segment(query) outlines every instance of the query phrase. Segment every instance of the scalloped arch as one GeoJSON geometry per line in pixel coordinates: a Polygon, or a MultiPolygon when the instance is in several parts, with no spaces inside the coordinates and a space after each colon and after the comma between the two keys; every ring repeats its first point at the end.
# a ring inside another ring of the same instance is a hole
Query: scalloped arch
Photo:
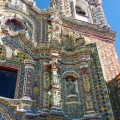
{"type": "Polygon", "coordinates": [[[74,71],[68,71],[64,73],[63,72],[62,78],[66,78],[68,76],[72,76],[76,79],[80,78],[79,77],[79,75],[74,71]]]}

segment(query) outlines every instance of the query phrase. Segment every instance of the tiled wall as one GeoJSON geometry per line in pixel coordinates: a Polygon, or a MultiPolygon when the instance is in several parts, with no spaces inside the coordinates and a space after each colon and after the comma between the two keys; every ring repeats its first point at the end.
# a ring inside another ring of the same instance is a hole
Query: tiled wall
{"type": "Polygon", "coordinates": [[[120,65],[117,55],[114,45],[115,44],[110,42],[104,41],[103,42],[101,38],[101,40],[93,37],[92,36],[90,37],[85,37],[86,43],[86,44],[95,43],[97,44],[98,51],[101,63],[104,76],[104,77],[107,82],[115,78],[120,72],[120,65]]]}

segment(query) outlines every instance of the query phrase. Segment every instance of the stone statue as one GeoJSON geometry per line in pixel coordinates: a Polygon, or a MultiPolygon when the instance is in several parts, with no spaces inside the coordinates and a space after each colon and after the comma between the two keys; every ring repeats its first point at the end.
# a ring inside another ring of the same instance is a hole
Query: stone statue
{"type": "Polygon", "coordinates": [[[76,85],[74,81],[73,83],[71,79],[68,79],[67,84],[66,82],[67,89],[67,93],[68,95],[73,94],[77,94],[76,89],[76,85]]]}
{"type": "Polygon", "coordinates": [[[16,25],[12,22],[11,21],[9,28],[11,31],[15,31],[16,29],[16,25]]]}

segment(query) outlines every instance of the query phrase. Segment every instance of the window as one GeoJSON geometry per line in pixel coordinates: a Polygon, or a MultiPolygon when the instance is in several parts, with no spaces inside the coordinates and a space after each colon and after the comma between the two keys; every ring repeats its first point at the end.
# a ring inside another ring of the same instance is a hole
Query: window
{"type": "Polygon", "coordinates": [[[17,76],[17,70],[13,69],[0,68],[0,96],[10,98],[14,98],[16,84],[17,76]]]}

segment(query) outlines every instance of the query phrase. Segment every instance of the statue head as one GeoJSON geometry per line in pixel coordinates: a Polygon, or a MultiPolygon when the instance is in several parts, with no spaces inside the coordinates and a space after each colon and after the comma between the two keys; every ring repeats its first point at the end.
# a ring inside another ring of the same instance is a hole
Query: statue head
{"type": "Polygon", "coordinates": [[[15,31],[16,30],[16,26],[14,22],[11,22],[9,28],[11,31],[15,31]]]}
{"type": "Polygon", "coordinates": [[[71,82],[71,80],[72,79],[68,78],[68,82],[71,82]]]}
{"type": "Polygon", "coordinates": [[[67,82],[71,84],[73,83],[72,80],[73,79],[68,78],[68,81],[67,82]]]}

